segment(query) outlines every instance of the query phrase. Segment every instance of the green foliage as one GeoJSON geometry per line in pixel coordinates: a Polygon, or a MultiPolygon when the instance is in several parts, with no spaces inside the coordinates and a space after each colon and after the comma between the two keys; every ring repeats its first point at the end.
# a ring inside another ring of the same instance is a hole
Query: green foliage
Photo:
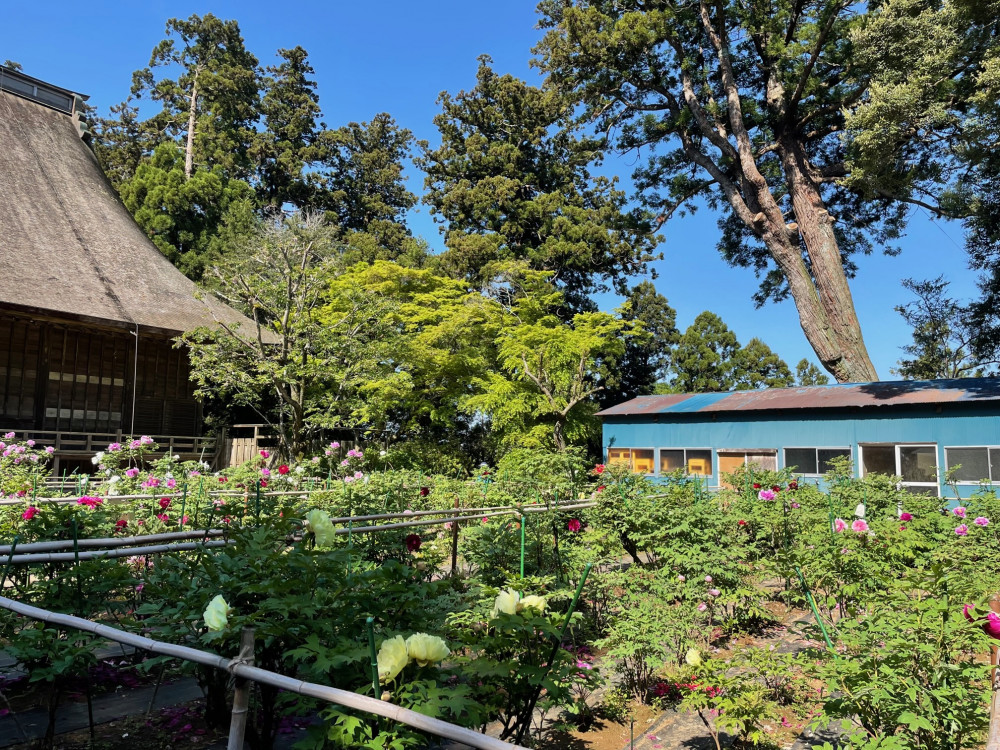
{"type": "Polygon", "coordinates": [[[824,654],[816,675],[825,681],[831,697],[825,702],[823,723],[843,719],[862,730],[850,739],[850,748],[888,747],[967,748],[981,747],[987,722],[984,697],[989,691],[987,670],[976,658],[976,652],[984,650],[987,642],[977,627],[962,618],[962,602],[951,595],[953,575],[939,568],[910,572],[898,580],[885,579],[885,602],[860,620],[846,619],[838,624],[839,653],[824,654]]]}
{"type": "Polygon", "coordinates": [[[553,273],[553,280],[565,294],[570,313],[594,308],[587,297],[610,281],[624,295],[626,279],[641,272],[656,244],[648,214],[627,211],[626,196],[611,179],[591,175],[590,166],[599,157],[600,141],[572,135],[565,127],[572,102],[551,90],[532,87],[510,75],[497,75],[486,56],[480,58],[475,89],[455,95],[443,93],[439,100],[443,112],[434,118],[443,142],[437,150],[426,149],[417,164],[426,172],[427,201],[434,216],[444,223],[447,250],[443,262],[457,274],[478,284],[490,281],[495,263],[523,260],[531,269],[553,273]]]}

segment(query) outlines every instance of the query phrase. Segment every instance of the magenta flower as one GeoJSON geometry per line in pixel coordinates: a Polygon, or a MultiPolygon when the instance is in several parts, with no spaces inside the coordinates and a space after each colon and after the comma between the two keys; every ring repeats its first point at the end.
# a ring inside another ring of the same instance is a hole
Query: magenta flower
{"type": "Polygon", "coordinates": [[[265,459],[269,458],[270,454],[269,451],[265,450],[261,450],[260,453],[261,458],[265,459]]]}
{"type": "Polygon", "coordinates": [[[53,446],[48,446],[45,448],[45,452],[50,455],[54,453],[55,449],[53,446]]]}
{"type": "Polygon", "coordinates": [[[906,522],[911,521],[913,517],[911,513],[905,512],[904,512],[900,514],[900,520],[906,522]]]}
{"type": "Polygon", "coordinates": [[[842,518],[837,518],[834,523],[834,528],[837,533],[843,532],[847,528],[847,524],[842,518]]]}
{"type": "Polygon", "coordinates": [[[984,527],[988,526],[990,522],[988,518],[980,516],[974,520],[974,524],[979,526],[984,527]]]}
{"type": "Polygon", "coordinates": [[[953,509],[952,512],[954,515],[960,518],[965,518],[967,512],[965,507],[960,506],[953,509]]]}
{"type": "Polygon", "coordinates": [[[138,468],[130,468],[125,471],[125,476],[130,479],[137,477],[140,472],[138,468]]]}
{"type": "Polygon", "coordinates": [[[955,528],[955,534],[959,536],[966,536],[968,533],[968,527],[966,524],[962,524],[955,528]]]}
{"type": "Polygon", "coordinates": [[[141,445],[150,445],[154,443],[153,439],[149,436],[141,436],[140,441],[141,445]]]}
{"type": "Polygon", "coordinates": [[[176,486],[176,480],[173,478],[171,478],[166,481],[166,487],[170,489],[174,489],[176,486]]]}
{"type": "Polygon", "coordinates": [[[142,486],[146,488],[157,488],[160,484],[160,480],[154,476],[149,476],[146,481],[142,483],[142,486]]]}
{"type": "Polygon", "coordinates": [[[157,514],[156,517],[157,518],[162,522],[166,523],[168,521],[169,517],[166,513],[161,513],[163,514],[157,514]]]}
{"type": "Polygon", "coordinates": [[[4,434],[4,439],[7,440],[14,439],[16,435],[15,434],[14,432],[9,432],[4,434]]]}
{"type": "Polygon", "coordinates": [[[261,473],[264,478],[269,477],[271,473],[269,469],[265,467],[261,469],[261,473]]]}
{"type": "Polygon", "coordinates": [[[859,533],[863,533],[869,531],[869,526],[865,521],[861,519],[857,519],[851,524],[851,528],[854,532],[859,533]]]}
{"type": "Polygon", "coordinates": [[[27,446],[30,447],[34,447],[35,445],[35,441],[30,439],[26,441],[27,446]]]}
{"type": "Polygon", "coordinates": [[[110,452],[121,450],[122,447],[120,443],[114,442],[107,446],[107,451],[110,452]]]}
{"type": "Polygon", "coordinates": [[[571,519],[567,525],[567,529],[571,532],[579,532],[582,527],[581,521],[577,519],[571,519]]]}
{"type": "Polygon", "coordinates": [[[129,445],[129,448],[133,450],[140,448],[142,444],[139,440],[132,440],[129,445]]]}
{"type": "Polygon", "coordinates": [[[799,509],[800,508],[800,504],[796,502],[792,502],[791,504],[791,508],[795,509],[799,509]]]}
{"type": "Polygon", "coordinates": [[[758,494],[758,499],[768,501],[775,499],[776,495],[774,491],[767,489],[762,489],[758,494]]]}
{"type": "Polygon", "coordinates": [[[22,515],[22,520],[30,520],[36,515],[40,512],[38,508],[33,506],[29,506],[22,515]]]}
{"type": "Polygon", "coordinates": [[[339,442],[335,441],[330,443],[330,448],[335,450],[340,448],[341,446],[339,442]]]}

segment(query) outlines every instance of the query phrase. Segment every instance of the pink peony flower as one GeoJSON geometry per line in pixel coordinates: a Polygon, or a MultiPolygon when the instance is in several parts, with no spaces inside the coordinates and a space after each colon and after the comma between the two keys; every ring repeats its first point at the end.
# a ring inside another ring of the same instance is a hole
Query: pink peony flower
{"type": "Polygon", "coordinates": [[[173,478],[171,478],[166,481],[166,486],[167,488],[172,489],[176,488],[176,480],[173,478]]]}
{"type": "Polygon", "coordinates": [[[36,515],[40,512],[38,508],[33,506],[29,506],[22,515],[22,520],[31,520],[36,515]]]}
{"type": "Polygon", "coordinates": [[[165,523],[169,520],[169,516],[165,513],[160,513],[162,514],[157,514],[156,516],[160,521],[165,523]]]}
{"type": "Polygon", "coordinates": [[[988,526],[990,522],[988,518],[980,516],[974,520],[974,524],[979,526],[984,527],[988,526]]]}
{"type": "Polygon", "coordinates": [[[904,512],[900,514],[900,520],[906,522],[911,521],[913,517],[911,513],[905,512],[904,512]]]}
{"type": "Polygon", "coordinates": [[[720,590],[713,588],[714,589],[710,589],[708,593],[713,597],[717,597],[721,594],[720,590]]]}
{"type": "Polygon", "coordinates": [[[157,488],[160,484],[160,480],[154,476],[149,476],[141,485],[146,488],[157,488]]]}
{"type": "Polygon", "coordinates": [[[270,457],[270,452],[266,450],[262,450],[259,452],[261,457],[262,458],[266,459],[270,457]]]}
{"type": "Polygon", "coordinates": [[[330,444],[331,449],[335,450],[340,448],[341,446],[340,442],[335,441],[330,444]]]}
{"type": "Polygon", "coordinates": [[[963,608],[963,613],[967,620],[971,622],[980,624],[984,631],[990,636],[995,639],[1000,639],[1000,615],[992,611],[988,612],[986,618],[974,618],[970,612],[972,606],[967,604],[963,608]]]}
{"type": "Polygon", "coordinates": [[[706,575],[704,579],[706,583],[711,583],[713,580],[712,576],[710,575],[706,575]]]}
{"type": "Polygon", "coordinates": [[[843,532],[847,528],[847,524],[842,518],[837,518],[834,523],[834,528],[837,533],[843,532]]]}
{"type": "Polygon", "coordinates": [[[869,526],[865,521],[861,519],[857,519],[851,524],[851,528],[854,532],[859,533],[864,533],[869,531],[869,526]]]}
{"type": "Polygon", "coordinates": [[[130,468],[125,471],[125,476],[130,479],[137,477],[139,473],[139,468],[130,468]]]}
{"type": "Polygon", "coordinates": [[[271,473],[269,469],[267,468],[262,468],[261,471],[262,476],[266,478],[267,477],[269,477],[271,473]]]}
{"type": "Polygon", "coordinates": [[[955,534],[959,536],[966,536],[968,533],[968,527],[966,524],[962,524],[955,528],[955,534]]]}
{"type": "Polygon", "coordinates": [[[677,577],[680,582],[682,582],[686,581],[686,577],[682,574],[681,574],[677,577]]]}
{"type": "Polygon", "coordinates": [[[45,448],[45,452],[50,455],[54,453],[55,449],[53,446],[48,446],[45,448]]]}
{"type": "Polygon", "coordinates": [[[358,480],[362,479],[364,476],[363,472],[359,471],[355,471],[354,477],[357,481],[358,480]]]}
{"type": "Polygon", "coordinates": [[[967,512],[966,507],[960,506],[953,509],[952,512],[955,516],[965,519],[967,512]]]}
{"type": "Polygon", "coordinates": [[[776,493],[772,490],[767,489],[763,489],[758,492],[758,498],[761,500],[770,501],[775,499],[776,493]]]}
{"type": "Polygon", "coordinates": [[[578,532],[582,527],[580,520],[576,519],[571,519],[567,525],[567,529],[571,532],[578,532]]]}
{"type": "Polygon", "coordinates": [[[707,610],[707,606],[708,605],[703,602],[697,605],[697,609],[699,612],[703,612],[707,610]]]}

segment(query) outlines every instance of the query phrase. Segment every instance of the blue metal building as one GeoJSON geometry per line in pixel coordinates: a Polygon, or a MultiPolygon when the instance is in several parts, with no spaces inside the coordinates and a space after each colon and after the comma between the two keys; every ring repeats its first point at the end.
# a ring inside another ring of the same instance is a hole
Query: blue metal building
{"type": "Polygon", "coordinates": [[[969,496],[983,481],[1000,483],[1000,377],[952,380],[876,382],[723,393],[642,396],[600,412],[607,463],[627,463],[635,471],[657,477],[678,469],[706,480],[709,487],[720,487],[721,475],[749,462],[771,470],[792,467],[795,474],[818,482],[834,456],[850,456],[856,476],[878,473],[902,476],[902,485],[910,491],[953,498],[955,491],[944,479],[950,469],[960,497],[969,496]]]}

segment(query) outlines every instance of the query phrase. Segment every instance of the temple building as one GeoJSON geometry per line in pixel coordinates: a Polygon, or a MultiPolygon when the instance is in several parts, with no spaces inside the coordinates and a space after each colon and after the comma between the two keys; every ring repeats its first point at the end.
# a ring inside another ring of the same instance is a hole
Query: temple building
{"type": "Polygon", "coordinates": [[[173,343],[179,333],[218,322],[250,324],[242,315],[204,293],[169,262],[134,221],[102,171],[88,143],[88,131],[78,115],[85,97],[0,66],[0,311],[0,432],[14,431],[56,448],[56,472],[83,467],[95,451],[123,436],[148,434],[170,452],[211,461],[216,448],[202,433],[201,406],[194,396],[187,353],[173,343]]]}

